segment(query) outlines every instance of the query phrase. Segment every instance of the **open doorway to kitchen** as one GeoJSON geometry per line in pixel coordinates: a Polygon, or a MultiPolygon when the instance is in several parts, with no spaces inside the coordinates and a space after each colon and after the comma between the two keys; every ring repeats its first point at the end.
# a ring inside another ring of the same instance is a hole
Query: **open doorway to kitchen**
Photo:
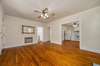
{"type": "Polygon", "coordinates": [[[62,40],[64,45],[69,48],[79,48],[80,46],[79,42],[80,44],[80,26],[79,21],[77,21],[73,22],[64,24],[62,24],[62,40]]]}

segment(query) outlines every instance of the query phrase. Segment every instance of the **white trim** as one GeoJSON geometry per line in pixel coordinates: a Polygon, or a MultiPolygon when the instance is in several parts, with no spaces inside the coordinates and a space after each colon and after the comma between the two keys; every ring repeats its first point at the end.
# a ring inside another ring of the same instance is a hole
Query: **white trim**
{"type": "Polygon", "coordinates": [[[33,43],[29,43],[23,44],[16,44],[8,46],[4,46],[3,49],[7,48],[18,47],[23,46],[32,45],[33,44],[33,45],[37,43],[35,42],[33,43]]]}

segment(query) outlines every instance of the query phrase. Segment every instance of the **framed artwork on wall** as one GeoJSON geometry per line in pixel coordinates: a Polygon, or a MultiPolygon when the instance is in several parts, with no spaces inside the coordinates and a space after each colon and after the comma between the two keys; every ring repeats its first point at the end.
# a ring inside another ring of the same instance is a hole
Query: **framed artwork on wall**
{"type": "Polygon", "coordinates": [[[22,25],[22,33],[25,34],[35,34],[35,27],[34,26],[30,26],[22,25]]]}

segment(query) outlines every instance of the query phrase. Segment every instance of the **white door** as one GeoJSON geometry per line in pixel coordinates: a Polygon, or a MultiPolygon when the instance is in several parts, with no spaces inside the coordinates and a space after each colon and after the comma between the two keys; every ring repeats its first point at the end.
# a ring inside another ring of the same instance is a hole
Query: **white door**
{"type": "Polygon", "coordinates": [[[37,27],[37,35],[38,41],[43,41],[43,27],[37,27]]]}

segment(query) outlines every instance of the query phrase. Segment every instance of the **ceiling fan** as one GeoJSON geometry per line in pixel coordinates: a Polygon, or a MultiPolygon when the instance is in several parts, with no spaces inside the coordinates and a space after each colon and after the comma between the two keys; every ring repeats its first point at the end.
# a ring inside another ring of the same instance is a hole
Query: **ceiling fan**
{"type": "Polygon", "coordinates": [[[34,12],[41,14],[37,17],[40,18],[46,19],[49,18],[51,16],[55,16],[55,13],[53,13],[49,14],[48,11],[49,13],[48,8],[45,8],[40,11],[38,10],[34,10],[34,12]]]}
{"type": "Polygon", "coordinates": [[[72,25],[74,28],[79,27],[80,24],[79,21],[75,21],[77,22],[73,22],[72,25]]]}

